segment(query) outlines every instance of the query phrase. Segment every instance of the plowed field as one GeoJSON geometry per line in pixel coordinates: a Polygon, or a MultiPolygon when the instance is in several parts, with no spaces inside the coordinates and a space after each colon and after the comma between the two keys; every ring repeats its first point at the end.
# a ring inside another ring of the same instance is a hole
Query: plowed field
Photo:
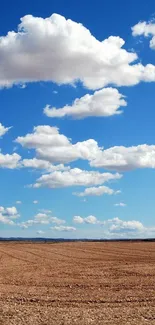
{"type": "Polygon", "coordinates": [[[58,325],[73,324],[82,325],[90,324],[95,325],[101,324],[120,325],[131,325],[155,324],[155,243],[147,242],[102,242],[92,243],[88,242],[62,243],[18,243],[12,242],[8,243],[0,242],[0,325],[16,324],[17,325],[40,325],[38,324],[58,325]]]}

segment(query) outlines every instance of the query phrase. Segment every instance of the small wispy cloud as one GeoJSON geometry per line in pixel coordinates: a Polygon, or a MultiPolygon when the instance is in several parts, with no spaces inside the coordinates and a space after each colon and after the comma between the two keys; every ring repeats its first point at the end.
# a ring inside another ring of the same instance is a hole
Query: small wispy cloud
{"type": "Polygon", "coordinates": [[[39,203],[36,199],[35,201],[34,199],[33,204],[38,204],[39,203]]]}
{"type": "Polygon", "coordinates": [[[23,203],[19,200],[20,201],[16,201],[16,204],[21,204],[23,203]]]}
{"type": "Polygon", "coordinates": [[[114,204],[114,206],[119,207],[126,207],[128,205],[122,202],[121,202],[119,203],[114,204]]]}

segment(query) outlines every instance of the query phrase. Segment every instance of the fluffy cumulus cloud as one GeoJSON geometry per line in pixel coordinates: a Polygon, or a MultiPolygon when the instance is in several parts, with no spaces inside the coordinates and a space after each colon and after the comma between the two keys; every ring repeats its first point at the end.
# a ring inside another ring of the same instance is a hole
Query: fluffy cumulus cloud
{"type": "Polygon", "coordinates": [[[91,187],[87,188],[82,192],[78,192],[72,193],[75,195],[80,197],[89,196],[101,196],[105,194],[109,195],[118,194],[120,193],[120,190],[116,190],[116,191],[106,186],[101,186],[97,187],[91,187]]]}
{"type": "MultiPolygon", "coordinates": [[[[48,227],[47,226],[54,231],[67,232],[71,232],[76,230],[76,228],[74,227],[69,226],[65,225],[66,221],[63,219],[57,218],[59,217],[52,216],[52,214],[50,210],[42,210],[45,212],[41,212],[37,214],[32,218],[34,219],[29,219],[23,222],[18,223],[18,226],[21,228],[26,229],[30,227],[37,227],[41,225],[42,227],[44,226],[48,227]]],[[[43,235],[45,231],[39,230],[37,232],[38,235],[43,235]]]]}
{"type": "Polygon", "coordinates": [[[144,226],[141,222],[135,220],[127,221],[122,220],[118,218],[112,218],[114,219],[105,220],[107,221],[103,222],[103,225],[110,225],[109,230],[112,233],[125,233],[123,234],[134,233],[132,234],[142,233],[146,230],[144,226]]]}
{"type": "Polygon", "coordinates": [[[94,171],[90,171],[82,170],[78,168],[73,168],[75,169],[71,169],[68,171],[56,171],[52,173],[48,174],[42,175],[33,186],[33,187],[38,188],[42,187],[57,188],[61,187],[78,186],[89,186],[102,184],[111,180],[119,179],[123,176],[122,175],[118,173],[114,174],[110,173],[101,173],[94,171]]]}
{"type": "Polygon", "coordinates": [[[49,171],[50,173],[50,171],[61,170],[68,170],[69,168],[69,166],[65,166],[62,164],[54,165],[49,162],[48,161],[35,158],[31,159],[23,159],[21,162],[21,167],[30,168],[45,170],[49,171]]]}
{"type": "Polygon", "coordinates": [[[6,207],[6,208],[2,206],[0,206],[0,223],[6,224],[9,225],[15,225],[15,221],[20,217],[20,215],[17,210],[16,207],[6,207]]]}
{"type": "Polygon", "coordinates": [[[15,223],[12,219],[11,221],[11,218],[8,217],[3,215],[0,213],[0,223],[12,226],[16,224],[15,223]]]}
{"type": "MultiPolygon", "coordinates": [[[[59,133],[59,129],[56,127],[52,127],[48,125],[41,125],[34,128],[33,133],[30,133],[24,136],[19,136],[15,141],[23,146],[23,147],[31,149],[35,149],[37,157],[41,160],[47,161],[51,163],[68,163],[74,161],[78,159],[90,160],[96,157],[96,155],[102,150],[98,146],[97,142],[95,140],[91,139],[81,142],[77,142],[76,144],[72,144],[70,139],[69,139],[64,135],[59,133]]],[[[34,163],[38,165],[43,166],[43,162],[41,165],[40,161],[30,162],[24,161],[24,164],[34,164],[34,163]]],[[[45,164],[47,168],[50,168],[50,165],[45,164]]]]}
{"type": "Polygon", "coordinates": [[[7,133],[11,127],[4,127],[0,122],[0,137],[1,137],[7,133]]]}
{"type": "Polygon", "coordinates": [[[46,225],[55,224],[59,226],[65,223],[65,220],[61,219],[58,218],[51,215],[51,211],[47,211],[49,212],[41,212],[36,215],[35,215],[33,219],[29,219],[26,221],[20,223],[17,225],[24,229],[31,227],[35,225],[46,225]]]}
{"type": "MultiPolygon", "coordinates": [[[[34,128],[34,131],[24,136],[19,136],[15,141],[25,147],[31,149],[35,149],[37,158],[29,159],[24,159],[23,162],[20,162],[20,166],[39,168],[42,169],[47,169],[47,171],[59,171],[69,169],[69,167],[64,167],[64,164],[80,159],[89,161],[91,167],[101,167],[109,170],[126,171],[141,168],[155,168],[155,145],[149,145],[145,144],[129,147],[121,146],[117,146],[106,149],[99,147],[98,143],[94,139],[90,139],[72,144],[71,139],[69,139],[64,135],[59,133],[59,129],[48,125],[42,125],[34,128]],[[59,165],[51,165],[52,163],[57,164],[59,165]]],[[[20,156],[14,153],[13,155],[4,155],[0,154],[0,166],[2,165],[1,156],[4,159],[3,166],[11,166],[8,168],[14,168],[19,166],[20,156]]]]}
{"type": "Polygon", "coordinates": [[[21,156],[16,153],[10,154],[2,154],[0,151],[0,168],[4,168],[13,169],[20,167],[20,164],[21,156]]]}
{"type": "Polygon", "coordinates": [[[78,227],[81,225],[86,224],[93,225],[97,227],[101,227],[102,229],[102,234],[101,238],[105,238],[109,239],[118,238],[145,238],[149,237],[154,236],[155,231],[155,227],[145,227],[140,221],[134,220],[123,220],[117,217],[117,218],[110,219],[104,220],[100,220],[96,217],[91,215],[85,218],[80,216],[74,216],[73,219],[73,223],[75,223],[78,227]]]}
{"type": "Polygon", "coordinates": [[[44,113],[49,117],[57,117],[61,118],[66,116],[70,116],[77,119],[81,119],[83,118],[92,116],[105,117],[122,113],[122,111],[118,109],[122,106],[126,106],[126,102],[123,98],[123,96],[119,93],[117,89],[111,88],[106,88],[101,90],[97,91],[92,95],[88,94],[79,99],[78,98],[74,100],[73,104],[71,106],[67,105],[61,108],[57,109],[53,107],[51,109],[49,105],[45,106],[44,113]]]}
{"type": "Polygon", "coordinates": [[[13,218],[17,218],[18,217],[18,213],[16,207],[7,207],[9,208],[5,208],[3,212],[5,214],[12,217],[13,218]]]}
{"type": "Polygon", "coordinates": [[[155,81],[155,67],[150,64],[144,66],[137,61],[137,54],[128,51],[123,48],[125,43],[123,39],[119,37],[111,36],[104,40],[100,41],[95,38],[88,29],[81,24],[73,21],[57,14],[53,14],[52,16],[45,19],[40,17],[35,17],[31,15],[27,15],[21,18],[21,22],[18,27],[17,32],[13,31],[9,31],[7,35],[0,38],[0,87],[8,87],[14,84],[23,84],[34,81],[52,81],[59,84],[72,84],[79,80],[82,82],[85,87],[92,89],[102,88],[109,84],[114,84],[118,86],[126,85],[126,86],[138,84],[141,81],[155,81]]]}
{"type": "Polygon", "coordinates": [[[119,218],[112,218],[114,219],[109,219],[102,222],[101,225],[105,231],[106,235],[107,233],[107,238],[147,238],[154,237],[155,229],[155,227],[147,227],[142,224],[142,222],[135,220],[123,220],[119,218]]]}
{"type": "Polygon", "coordinates": [[[84,218],[83,218],[80,216],[74,216],[73,221],[75,223],[80,224],[84,223],[84,218]]]}
{"type": "Polygon", "coordinates": [[[80,216],[74,216],[73,218],[73,222],[77,224],[84,224],[82,223],[91,224],[98,224],[99,222],[95,216],[91,215],[89,216],[84,218],[80,216]]]}
{"type": "Polygon", "coordinates": [[[88,224],[97,224],[98,222],[97,218],[95,216],[91,215],[89,216],[85,218],[84,217],[84,222],[88,224]]]}
{"type": "Polygon", "coordinates": [[[34,218],[33,223],[40,224],[49,224],[49,216],[44,213],[38,213],[34,218]]]}
{"type": "Polygon", "coordinates": [[[64,224],[66,221],[62,219],[60,219],[56,217],[51,217],[50,220],[51,223],[54,223],[58,225],[64,224]]]}
{"type": "Polygon", "coordinates": [[[63,145],[61,146],[54,144],[50,146],[46,145],[46,142],[44,147],[40,147],[36,148],[36,153],[40,160],[41,159],[46,160],[52,163],[63,163],[61,164],[69,163],[75,161],[79,159],[88,160],[94,159],[97,154],[98,154],[100,150],[98,146],[96,141],[92,139],[91,139],[81,142],[77,142],[76,144],[68,143],[68,145],[63,145]]]}
{"type": "Polygon", "coordinates": [[[48,125],[39,125],[41,126],[34,127],[34,131],[32,134],[28,134],[24,137],[18,137],[16,140],[16,142],[21,144],[22,146],[30,149],[35,148],[41,148],[53,146],[67,146],[71,143],[70,142],[67,138],[67,137],[62,134],[59,133],[59,129],[56,127],[52,127],[48,125]]]}
{"type": "Polygon", "coordinates": [[[155,23],[151,22],[150,22],[142,21],[144,22],[140,22],[136,24],[136,25],[132,27],[132,32],[133,36],[139,36],[143,35],[145,37],[149,37],[149,36],[151,37],[150,44],[150,48],[154,50],[155,50],[155,23]]]}
{"type": "Polygon", "coordinates": [[[97,155],[95,159],[93,159],[90,163],[91,166],[98,167],[102,167],[106,169],[112,170],[123,171],[131,170],[139,168],[155,168],[155,145],[149,145],[145,144],[143,145],[133,146],[131,147],[117,146],[104,150],[97,155]]]}

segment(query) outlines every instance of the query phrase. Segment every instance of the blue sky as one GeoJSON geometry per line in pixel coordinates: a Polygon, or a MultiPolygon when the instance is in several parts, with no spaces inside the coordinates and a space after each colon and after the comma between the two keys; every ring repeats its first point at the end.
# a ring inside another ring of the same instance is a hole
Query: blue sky
{"type": "Polygon", "coordinates": [[[154,124],[155,112],[154,108],[155,98],[155,7],[154,1],[140,3],[132,0],[128,4],[123,1],[82,1],[75,3],[71,1],[38,1],[36,6],[32,1],[23,2],[16,0],[16,6],[10,1],[5,1],[1,10],[0,29],[0,136],[0,236],[18,236],[27,237],[34,236],[77,238],[115,238],[138,237],[154,237],[155,227],[154,215],[155,207],[154,191],[155,177],[155,139],[154,124]]]}

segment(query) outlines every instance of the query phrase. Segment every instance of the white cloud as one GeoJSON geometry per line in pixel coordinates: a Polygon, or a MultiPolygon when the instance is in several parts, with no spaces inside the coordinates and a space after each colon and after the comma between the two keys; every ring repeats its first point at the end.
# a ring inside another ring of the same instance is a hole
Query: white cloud
{"type": "Polygon", "coordinates": [[[130,147],[118,146],[112,147],[108,149],[104,150],[97,155],[95,159],[93,159],[90,163],[90,165],[96,167],[100,167],[111,170],[124,171],[131,170],[139,168],[155,168],[155,145],[150,145],[144,144],[142,145],[134,146],[130,147]]]}
{"type": "Polygon", "coordinates": [[[67,163],[72,162],[79,159],[87,160],[91,160],[92,159],[99,153],[100,149],[96,141],[92,139],[90,139],[82,142],[78,142],[75,144],[70,144],[66,146],[53,146],[49,147],[45,146],[44,148],[40,148],[36,149],[37,156],[41,159],[47,160],[51,162],[52,163],[67,163]]]}
{"type": "Polygon", "coordinates": [[[16,208],[17,207],[6,207],[6,208],[1,206],[0,209],[0,223],[1,223],[9,225],[15,225],[15,224],[14,220],[18,219],[20,216],[16,208]]]}
{"type": "Polygon", "coordinates": [[[86,188],[83,192],[79,192],[73,193],[75,195],[80,197],[89,196],[100,196],[106,194],[111,195],[118,194],[121,192],[118,190],[116,191],[106,186],[100,186],[98,187],[92,187],[86,188]]]}
{"type": "MultiPolygon", "coordinates": [[[[48,160],[34,158],[30,159],[25,159],[21,160],[21,156],[20,155],[16,153],[10,154],[4,154],[0,151],[0,168],[16,169],[17,168],[31,168],[45,170],[49,172],[51,171],[60,170],[68,170],[71,168],[68,166],[64,166],[64,164],[59,164],[55,165],[51,164],[48,160]]],[[[25,148],[26,144],[28,148],[33,146],[34,145],[37,149],[37,145],[41,150],[44,144],[45,148],[42,150],[46,152],[47,148],[53,143],[54,146],[58,144],[55,140],[57,138],[59,142],[59,138],[63,138],[65,139],[64,144],[69,142],[69,141],[64,135],[60,135],[57,130],[56,133],[58,134],[53,134],[57,128],[55,128],[47,126],[40,126],[35,129],[34,134],[32,134],[32,142],[31,144],[29,143],[31,135],[27,135],[24,139],[22,143],[22,144],[25,148]],[[48,144],[47,139],[51,136],[52,142],[51,142],[50,140],[48,144]],[[48,137],[47,137],[48,133],[49,129],[51,133],[48,137]],[[25,144],[23,143],[24,141],[25,139],[25,144]]],[[[20,144],[20,140],[19,138],[19,142],[20,144]]],[[[71,143],[70,146],[72,147],[71,143]]]]}
{"type": "Polygon", "coordinates": [[[148,36],[152,37],[150,41],[150,48],[155,50],[155,23],[143,21],[144,22],[139,22],[139,23],[132,27],[132,35],[135,36],[139,36],[143,35],[145,37],[150,37],[148,36]]]}
{"type": "Polygon", "coordinates": [[[16,204],[22,204],[22,202],[20,201],[16,201],[16,204]]]}
{"type": "Polygon", "coordinates": [[[10,155],[11,154],[5,154],[7,155],[0,153],[0,168],[4,168],[13,169],[20,167],[20,164],[21,156],[15,153],[14,153],[10,155]]]}
{"type": "Polygon", "coordinates": [[[10,218],[14,218],[15,216],[15,218],[19,217],[18,211],[17,211],[16,207],[6,207],[6,208],[2,206],[0,206],[0,212],[1,214],[9,216],[10,218]]]}
{"type": "Polygon", "coordinates": [[[125,207],[127,205],[125,203],[121,202],[119,203],[114,204],[114,206],[119,207],[117,206],[121,207],[125,207]]]}
{"type": "Polygon", "coordinates": [[[23,146],[23,147],[35,149],[37,158],[30,159],[24,159],[23,162],[20,161],[21,157],[15,153],[12,155],[2,155],[0,152],[0,166],[11,166],[7,168],[24,167],[22,166],[29,167],[31,166],[35,168],[46,169],[47,171],[68,170],[70,167],[64,167],[64,164],[80,159],[89,161],[91,167],[101,167],[110,170],[125,171],[140,168],[155,168],[155,145],[149,145],[145,144],[129,147],[121,146],[117,146],[106,149],[99,147],[98,143],[94,139],[90,139],[72,144],[70,139],[69,139],[64,135],[59,133],[59,129],[58,128],[45,125],[34,127],[34,132],[22,137],[18,137],[15,141],[23,146]],[[51,165],[51,163],[61,163],[58,165],[51,165]]]}
{"type": "Polygon", "coordinates": [[[47,209],[40,209],[38,210],[42,213],[48,214],[52,214],[52,211],[47,209]]]}
{"type": "Polygon", "coordinates": [[[84,218],[80,216],[74,216],[73,218],[73,222],[77,224],[84,224],[82,223],[91,224],[98,224],[99,222],[95,216],[91,215],[89,216],[84,218]]]}
{"type": "Polygon", "coordinates": [[[79,98],[75,99],[72,105],[71,106],[67,105],[61,108],[57,109],[53,107],[51,109],[49,105],[45,106],[44,113],[49,117],[57,117],[61,118],[67,116],[71,116],[74,118],[81,119],[87,117],[93,116],[104,117],[110,116],[123,113],[122,112],[122,111],[118,109],[122,106],[126,106],[126,102],[123,98],[123,96],[119,93],[117,89],[111,88],[105,88],[95,92],[93,95],[87,94],[79,99],[79,98]]]}
{"type": "Polygon", "coordinates": [[[85,223],[84,222],[84,218],[83,218],[80,216],[74,216],[73,218],[73,222],[79,224],[85,223]]]}
{"type": "Polygon", "coordinates": [[[75,169],[71,169],[68,171],[56,171],[52,173],[43,175],[39,178],[33,186],[33,187],[37,188],[42,187],[57,188],[61,187],[78,186],[89,186],[102,184],[111,180],[118,179],[119,179],[123,176],[117,173],[116,174],[106,173],[101,173],[94,171],[90,171],[82,170],[78,168],[73,168],[75,169]]]}
{"type": "MultiPolygon", "coordinates": [[[[59,133],[59,128],[48,126],[38,126],[34,128],[34,132],[22,137],[18,137],[15,141],[28,148],[33,148],[36,150],[36,154],[39,159],[35,158],[31,159],[25,159],[19,164],[22,166],[29,167],[31,166],[35,168],[45,169],[48,171],[59,171],[69,169],[69,167],[64,167],[63,163],[68,163],[79,159],[88,160],[91,166],[96,167],[100,167],[111,170],[124,171],[140,168],[155,168],[155,145],[149,145],[145,144],[129,147],[117,146],[106,149],[99,147],[97,142],[93,139],[89,139],[85,141],[79,142],[72,144],[70,139],[59,133]],[[51,163],[61,163],[58,165],[51,165],[51,163]]],[[[12,155],[2,155],[0,152],[0,166],[5,166],[9,168],[14,168],[18,167],[21,157],[15,153],[12,155]]]]}
{"type": "Polygon", "coordinates": [[[49,171],[60,170],[67,170],[69,169],[69,165],[68,167],[63,165],[64,164],[54,165],[49,162],[48,161],[35,158],[32,159],[23,159],[21,163],[21,166],[28,168],[41,169],[49,171]]]}
{"type": "Polygon", "coordinates": [[[155,81],[155,67],[150,64],[145,67],[141,63],[137,63],[137,53],[128,52],[122,48],[125,44],[124,40],[119,37],[111,36],[107,39],[100,41],[95,38],[82,24],[74,22],[70,19],[66,20],[64,17],[54,13],[51,17],[45,19],[40,17],[35,17],[31,15],[27,15],[22,18],[19,26],[17,32],[9,31],[7,35],[0,38],[0,56],[1,60],[0,75],[0,87],[8,87],[14,84],[23,84],[34,81],[52,81],[58,84],[72,84],[80,80],[86,88],[95,89],[101,88],[109,84],[115,84],[118,86],[126,86],[138,84],[141,81],[155,81]]]}
{"type": "Polygon", "coordinates": [[[140,221],[134,220],[122,220],[119,218],[108,219],[103,221],[98,220],[95,216],[89,216],[85,218],[84,218],[80,216],[74,216],[72,221],[76,224],[87,224],[98,225],[99,227],[103,227],[104,233],[103,231],[104,237],[105,238],[144,238],[148,236],[149,237],[155,232],[155,228],[151,227],[145,227],[140,221]]]}
{"type": "Polygon", "coordinates": [[[140,221],[134,220],[122,220],[119,218],[108,219],[103,221],[97,219],[97,217],[93,216],[89,216],[85,218],[80,216],[74,216],[73,218],[73,222],[80,225],[87,224],[98,225],[99,227],[103,227],[104,233],[103,231],[104,237],[105,238],[143,238],[150,237],[155,232],[155,228],[153,227],[145,227],[140,221]]]}
{"type": "Polygon", "coordinates": [[[0,122],[0,137],[1,137],[6,134],[9,130],[10,129],[13,127],[4,127],[0,122]]]}
{"type": "Polygon", "coordinates": [[[47,214],[43,213],[38,213],[34,218],[33,223],[36,224],[49,224],[49,216],[47,214]]]}
{"type": "Polygon", "coordinates": [[[38,230],[37,233],[39,235],[44,235],[46,233],[44,231],[40,230],[38,230]]]}
{"type": "Polygon", "coordinates": [[[106,224],[110,224],[110,226],[109,231],[113,233],[120,233],[122,232],[126,234],[127,233],[139,233],[137,232],[143,233],[145,230],[145,228],[141,222],[135,220],[127,221],[122,220],[118,218],[112,218],[114,219],[109,219],[104,222],[103,224],[106,225],[106,224]]]}
{"type": "Polygon", "coordinates": [[[45,211],[47,212],[42,213],[44,212],[39,213],[36,215],[35,215],[33,219],[30,219],[26,221],[19,223],[18,225],[19,227],[27,229],[25,228],[31,227],[35,225],[47,225],[52,224],[61,225],[65,223],[65,220],[60,219],[56,217],[51,216],[51,211],[45,211]]]}
{"type": "Polygon", "coordinates": [[[55,227],[51,227],[51,230],[55,231],[66,232],[71,232],[76,231],[76,228],[75,227],[67,226],[53,226],[55,227]]]}
{"type": "Polygon", "coordinates": [[[57,224],[58,225],[64,224],[66,221],[58,218],[56,217],[50,217],[50,222],[53,223],[57,224]]]}
{"type": "Polygon", "coordinates": [[[51,166],[51,164],[47,161],[36,159],[38,158],[35,158],[31,159],[23,159],[22,163],[23,167],[31,168],[40,169],[45,169],[45,170],[50,168],[51,166]]]}
{"type": "Polygon", "coordinates": [[[0,215],[0,223],[2,223],[7,225],[14,226],[15,224],[15,222],[6,216],[3,216],[1,213],[0,215]]]}
{"type": "Polygon", "coordinates": [[[52,127],[48,125],[39,125],[41,126],[34,127],[34,133],[30,134],[28,134],[24,137],[18,137],[16,140],[17,143],[20,143],[23,147],[30,148],[41,148],[53,146],[67,146],[70,144],[69,141],[65,135],[59,134],[59,129],[56,127],[52,127]]]}
{"type": "MultiPolygon", "coordinates": [[[[59,133],[59,129],[55,127],[52,127],[48,125],[43,125],[34,127],[34,132],[27,135],[23,137],[18,137],[15,141],[23,146],[23,147],[36,149],[36,154],[39,159],[53,163],[66,163],[74,161],[78,159],[90,160],[96,157],[96,155],[100,153],[101,148],[99,148],[97,143],[95,140],[91,139],[81,142],[77,142],[76,144],[72,144],[70,139],[63,135],[59,133]]],[[[24,164],[31,165],[31,164],[36,165],[40,164],[40,166],[45,164],[35,161],[32,162],[24,161],[24,164]]],[[[46,164],[46,167],[50,167],[51,166],[46,164]]]]}
{"type": "Polygon", "coordinates": [[[14,152],[16,152],[18,148],[17,146],[14,146],[12,150],[14,152]]]}
{"type": "Polygon", "coordinates": [[[34,199],[33,204],[38,204],[39,203],[36,199],[35,201],[34,199]]]}
{"type": "Polygon", "coordinates": [[[26,229],[34,225],[35,224],[34,219],[32,219],[22,222],[18,223],[17,225],[23,229],[26,229]]]}
{"type": "Polygon", "coordinates": [[[18,213],[16,207],[8,207],[7,209],[6,207],[3,213],[5,213],[7,215],[14,217],[14,216],[17,217],[18,213]]]}
{"type": "Polygon", "coordinates": [[[97,224],[98,222],[97,218],[94,216],[91,215],[89,216],[85,218],[84,217],[84,222],[88,224],[97,224]]]}

